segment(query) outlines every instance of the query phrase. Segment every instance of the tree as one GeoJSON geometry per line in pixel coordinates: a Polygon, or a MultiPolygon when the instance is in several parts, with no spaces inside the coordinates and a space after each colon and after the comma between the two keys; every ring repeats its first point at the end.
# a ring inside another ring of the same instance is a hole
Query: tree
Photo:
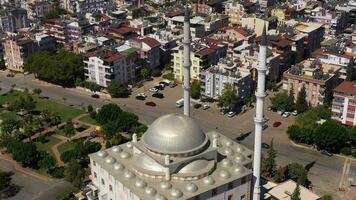
{"type": "Polygon", "coordinates": [[[298,113],[302,113],[306,111],[308,108],[308,103],[306,99],[306,89],[304,85],[303,86],[299,93],[298,94],[297,100],[296,103],[296,109],[298,113]]]}
{"type": "Polygon", "coordinates": [[[64,179],[70,182],[76,187],[80,188],[83,184],[83,181],[85,177],[85,170],[83,170],[83,167],[79,164],[77,160],[71,160],[66,167],[64,171],[64,179]]]}
{"type": "Polygon", "coordinates": [[[143,80],[146,80],[149,76],[149,70],[148,72],[147,68],[143,67],[145,68],[143,68],[140,70],[140,74],[143,80]]]}
{"type": "Polygon", "coordinates": [[[9,148],[11,148],[10,151],[14,159],[22,164],[22,166],[26,167],[30,167],[33,168],[37,167],[37,163],[40,157],[40,155],[35,144],[33,143],[24,143],[21,141],[17,141],[17,143],[13,146],[9,148]]]}
{"type": "Polygon", "coordinates": [[[320,118],[316,115],[318,114],[312,110],[309,110],[301,114],[296,117],[296,124],[302,128],[306,128],[315,129],[317,125],[316,121],[317,122],[320,118]]]}
{"type": "Polygon", "coordinates": [[[273,178],[275,182],[279,183],[284,182],[287,178],[287,167],[279,167],[275,174],[273,178]]]}
{"type": "Polygon", "coordinates": [[[152,70],[152,76],[154,77],[158,77],[162,75],[162,73],[160,69],[156,68],[152,70]]]}
{"type": "Polygon", "coordinates": [[[44,169],[47,173],[48,172],[52,169],[56,167],[57,163],[55,158],[53,156],[46,154],[39,162],[38,164],[40,168],[44,169]]]}
{"type": "Polygon", "coordinates": [[[71,119],[68,119],[63,130],[64,134],[68,137],[73,136],[75,133],[75,129],[73,123],[71,119]]]}
{"type": "Polygon", "coordinates": [[[356,126],[353,126],[349,131],[349,135],[350,141],[353,146],[356,146],[356,126]]]}
{"type": "Polygon", "coordinates": [[[327,120],[327,121],[317,128],[315,132],[315,142],[320,149],[325,149],[329,150],[333,152],[339,152],[340,149],[345,146],[348,140],[349,140],[349,136],[346,128],[345,127],[334,120],[327,120]]]}
{"type": "Polygon", "coordinates": [[[331,109],[326,105],[320,105],[316,107],[311,109],[320,119],[324,119],[327,120],[331,118],[332,114],[331,109]]]}
{"type": "Polygon", "coordinates": [[[88,105],[87,108],[88,113],[90,113],[94,111],[94,109],[92,105],[88,105]]]}
{"type": "Polygon", "coordinates": [[[37,96],[41,96],[40,95],[42,92],[43,91],[39,88],[37,88],[33,90],[33,93],[37,95],[37,96]]]}
{"type": "Polygon", "coordinates": [[[262,171],[266,173],[270,177],[274,176],[275,173],[277,168],[276,167],[276,162],[275,160],[277,155],[277,151],[274,149],[273,144],[273,138],[270,143],[270,147],[267,152],[267,156],[262,160],[262,171]]]}
{"type": "Polygon", "coordinates": [[[96,116],[96,119],[99,124],[103,125],[110,121],[112,121],[118,118],[118,117],[122,111],[120,107],[118,105],[114,104],[110,103],[112,104],[107,104],[101,107],[101,108],[96,116]]]}
{"type": "Polygon", "coordinates": [[[198,99],[200,96],[201,85],[199,81],[194,80],[191,85],[191,97],[194,99],[198,99]]]}
{"type": "Polygon", "coordinates": [[[272,105],[272,107],[280,111],[290,111],[294,110],[294,103],[292,99],[290,97],[286,92],[281,92],[274,95],[274,96],[270,98],[272,105]]]}
{"type": "Polygon", "coordinates": [[[5,61],[2,59],[0,59],[0,70],[5,70],[6,68],[5,61]]]}
{"type": "Polygon", "coordinates": [[[288,170],[288,178],[289,178],[298,183],[306,187],[308,187],[310,183],[307,176],[307,172],[303,166],[301,164],[297,163],[291,163],[287,166],[288,170]]]}
{"type": "Polygon", "coordinates": [[[116,80],[112,80],[111,82],[106,89],[113,98],[121,98],[126,97],[130,94],[129,93],[127,88],[128,87],[116,80]]]}
{"type": "Polygon", "coordinates": [[[13,131],[19,129],[17,128],[21,128],[20,127],[19,121],[13,118],[5,118],[3,122],[0,124],[1,132],[4,133],[9,134],[13,132],[13,131]]]}
{"type": "Polygon", "coordinates": [[[296,187],[292,195],[291,196],[291,200],[301,200],[300,193],[300,187],[298,182],[296,186],[296,187]]]}
{"type": "Polygon", "coordinates": [[[327,195],[322,196],[320,200],[333,200],[332,196],[329,194],[325,194],[327,195]]]}
{"type": "Polygon", "coordinates": [[[224,108],[226,108],[230,110],[236,109],[239,102],[239,98],[236,93],[236,91],[231,84],[225,84],[221,96],[218,97],[218,106],[224,108]]]}

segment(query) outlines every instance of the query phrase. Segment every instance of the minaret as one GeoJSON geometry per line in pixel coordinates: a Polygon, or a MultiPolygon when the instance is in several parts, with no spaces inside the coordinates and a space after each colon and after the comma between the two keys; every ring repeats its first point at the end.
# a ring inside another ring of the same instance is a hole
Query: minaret
{"type": "Polygon", "coordinates": [[[257,69],[258,77],[256,96],[256,114],[254,119],[255,123],[255,131],[254,154],[254,160],[253,171],[254,181],[253,200],[261,200],[260,178],[261,156],[262,134],[262,129],[264,121],[264,104],[265,92],[266,70],[267,70],[266,63],[267,41],[266,28],[264,24],[263,31],[261,37],[259,49],[259,65],[257,69]]]}
{"type": "Polygon", "coordinates": [[[191,43],[190,32],[190,13],[188,5],[185,6],[184,27],[184,36],[183,40],[184,54],[184,60],[183,64],[184,70],[184,86],[183,84],[184,92],[184,115],[188,116],[189,118],[190,114],[190,69],[191,65],[190,54],[190,47],[191,43]]]}

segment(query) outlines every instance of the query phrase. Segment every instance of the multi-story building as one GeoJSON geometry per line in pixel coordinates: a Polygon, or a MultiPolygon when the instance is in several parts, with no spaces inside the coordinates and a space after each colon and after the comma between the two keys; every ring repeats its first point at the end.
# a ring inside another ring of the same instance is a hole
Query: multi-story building
{"type": "Polygon", "coordinates": [[[215,130],[205,133],[192,118],[177,114],[169,114],[156,119],[139,141],[135,133],[131,142],[113,147],[90,155],[90,163],[92,186],[92,190],[86,195],[101,200],[107,199],[116,200],[166,200],[170,199],[185,200],[194,200],[198,199],[211,200],[223,199],[228,200],[250,200],[252,171],[252,152],[245,147],[215,130]]]}
{"type": "Polygon", "coordinates": [[[251,95],[253,82],[252,77],[250,70],[239,66],[243,64],[241,62],[238,58],[236,62],[231,58],[225,58],[220,60],[218,64],[215,66],[210,67],[204,71],[200,73],[201,91],[201,95],[207,97],[216,99],[222,94],[226,84],[231,84],[236,91],[236,95],[243,99],[247,98],[251,95]]]}
{"type": "Polygon", "coordinates": [[[101,86],[106,87],[109,85],[112,80],[117,80],[123,83],[128,83],[135,80],[135,72],[136,68],[135,64],[131,59],[131,54],[120,53],[107,49],[99,50],[87,53],[84,59],[85,67],[84,66],[85,80],[92,81],[101,86]]]}
{"type": "Polygon", "coordinates": [[[61,0],[61,4],[62,8],[66,10],[67,12],[76,14],[79,13],[92,13],[100,10],[106,8],[107,4],[108,6],[109,1],[101,0],[61,0]]]}
{"type": "MultiPolygon", "coordinates": [[[[195,43],[192,45],[191,56],[191,64],[192,62],[191,71],[191,75],[192,79],[199,80],[199,78],[200,72],[206,69],[212,65],[216,65],[218,61],[217,56],[217,52],[215,49],[199,44],[195,43]]],[[[183,62],[184,58],[183,53],[183,46],[181,45],[172,49],[173,57],[173,68],[174,78],[179,81],[183,81],[183,62]]]]}
{"type": "Polygon", "coordinates": [[[27,11],[24,9],[20,8],[16,8],[14,9],[10,9],[0,13],[0,29],[1,29],[6,32],[16,32],[18,29],[28,27],[29,25],[28,17],[27,15],[27,11]]]}
{"type": "Polygon", "coordinates": [[[230,27],[225,29],[225,33],[227,37],[231,40],[240,41],[245,41],[249,43],[253,41],[252,40],[255,36],[255,34],[250,31],[249,31],[241,26],[233,26],[235,27],[230,27]]]}
{"type": "MultiPolygon", "coordinates": [[[[204,18],[200,17],[201,16],[197,16],[195,17],[190,19],[190,24],[191,24],[190,28],[191,32],[191,36],[193,39],[197,38],[201,38],[205,36],[206,34],[206,32],[204,22],[204,18]]],[[[183,33],[183,29],[184,17],[182,16],[174,16],[176,17],[172,17],[168,22],[168,28],[169,26],[172,30],[173,31],[177,31],[181,34],[183,33]]]]}
{"type": "Polygon", "coordinates": [[[87,23],[89,22],[83,21],[76,21],[68,24],[67,23],[66,30],[66,41],[69,42],[82,42],[84,34],[85,35],[91,33],[91,34],[94,33],[94,25],[87,23]]]}
{"type": "Polygon", "coordinates": [[[38,51],[42,51],[55,52],[56,50],[56,39],[52,36],[46,35],[48,34],[39,33],[34,35],[36,36],[35,37],[36,47],[38,51]]]}
{"type": "Polygon", "coordinates": [[[346,125],[352,126],[356,125],[356,81],[345,81],[340,84],[340,85],[336,87],[334,91],[334,95],[332,105],[332,118],[346,125]]]}
{"type": "Polygon", "coordinates": [[[9,39],[5,39],[3,42],[4,50],[4,58],[7,69],[15,71],[19,71],[22,72],[25,59],[37,50],[36,45],[36,43],[32,40],[28,38],[11,38],[9,39]]]}
{"type": "Polygon", "coordinates": [[[54,3],[50,1],[38,0],[34,0],[32,1],[25,1],[21,2],[23,3],[22,7],[27,10],[29,18],[34,19],[32,18],[37,18],[42,17],[46,14],[51,12],[54,8],[54,3]]]}
{"type": "Polygon", "coordinates": [[[257,36],[260,36],[262,34],[264,25],[267,29],[267,30],[272,29],[277,27],[277,17],[273,17],[275,16],[260,18],[262,17],[255,17],[247,16],[241,18],[241,26],[248,29],[253,30],[257,36]]]}
{"type": "Polygon", "coordinates": [[[52,36],[60,43],[66,43],[66,26],[65,22],[60,19],[46,19],[45,22],[44,26],[47,32],[46,33],[51,36],[52,36]]]}
{"type": "Polygon", "coordinates": [[[308,57],[313,51],[319,48],[320,48],[322,40],[323,40],[325,30],[323,26],[323,24],[318,23],[314,23],[310,22],[308,23],[302,22],[295,24],[295,29],[301,33],[305,34],[305,53],[304,57],[308,57]]]}
{"type": "Polygon", "coordinates": [[[331,102],[334,88],[339,84],[339,72],[341,68],[340,66],[331,64],[321,63],[317,60],[306,60],[293,66],[283,74],[283,89],[289,93],[292,88],[295,95],[295,99],[296,101],[299,92],[304,85],[306,92],[306,99],[308,103],[312,106],[316,106],[331,102]]]}
{"type": "Polygon", "coordinates": [[[161,44],[156,39],[148,37],[145,37],[141,39],[137,38],[129,40],[128,43],[132,47],[140,49],[138,53],[139,53],[139,58],[143,61],[145,66],[149,69],[153,69],[159,67],[161,63],[160,62],[160,50],[161,44]]]}

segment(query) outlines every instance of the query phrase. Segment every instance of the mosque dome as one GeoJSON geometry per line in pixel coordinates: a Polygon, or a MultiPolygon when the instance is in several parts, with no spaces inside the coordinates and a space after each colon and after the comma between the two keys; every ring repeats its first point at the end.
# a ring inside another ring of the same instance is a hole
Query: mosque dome
{"type": "Polygon", "coordinates": [[[198,150],[205,146],[208,141],[208,138],[194,120],[190,118],[183,115],[175,114],[168,114],[156,119],[145,133],[142,140],[146,148],[158,153],[167,154],[181,154],[190,153],[198,150]]]}

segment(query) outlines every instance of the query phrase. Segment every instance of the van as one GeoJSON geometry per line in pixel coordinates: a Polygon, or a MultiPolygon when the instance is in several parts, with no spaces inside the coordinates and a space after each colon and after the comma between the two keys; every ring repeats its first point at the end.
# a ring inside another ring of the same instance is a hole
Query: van
{"type": "Polygon", "coordinates": [[[184,99],[183,98],[176,101],[176,107],[180,108],[181,107],[184,105],[184,99]]]}

